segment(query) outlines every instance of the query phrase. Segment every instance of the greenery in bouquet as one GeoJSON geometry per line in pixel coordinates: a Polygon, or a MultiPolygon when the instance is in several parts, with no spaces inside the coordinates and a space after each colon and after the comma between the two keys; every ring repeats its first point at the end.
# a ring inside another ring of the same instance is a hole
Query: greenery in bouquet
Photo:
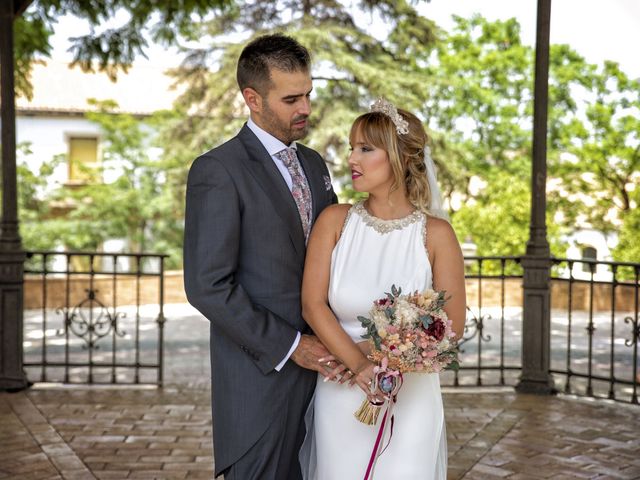
{"type": "Polygon", "coordinates": [[[420,292],[416,291],[411,294],[403,294],[401,289],[392,284],[391,291],[385,297],[375,301],[369,313],[371,318],[361,316],[357,318],[368,332],[362,336],[370,341],[372,346],[370,359],[379,364],[385,359],[389,370],[396,370],[400,372],[411,372],[436,373],[446,369],[459,369],[458,350],[454,332],[451,327],[452,323],[443,308],[447,300],[445,291],[437,291],[430,289],[420,292]]]}

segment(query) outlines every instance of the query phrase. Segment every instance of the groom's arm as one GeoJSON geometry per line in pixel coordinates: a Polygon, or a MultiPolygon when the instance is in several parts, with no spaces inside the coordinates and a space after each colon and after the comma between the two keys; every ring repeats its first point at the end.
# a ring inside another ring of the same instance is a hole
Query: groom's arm
{"type": "Polygon", "coordinates": [[[274,370],[288,354],[298,334],[297,330],[281,318],[262,306],[254,304],[236,279],[240,240],[241,218],[239,198],[232,180],[223,165],[212,157],[203,156],[196,160],[190,170],[187,185],[184,249],[184,273],[185,289],[189,302],[246,352],[265,375],[274,370]]]}

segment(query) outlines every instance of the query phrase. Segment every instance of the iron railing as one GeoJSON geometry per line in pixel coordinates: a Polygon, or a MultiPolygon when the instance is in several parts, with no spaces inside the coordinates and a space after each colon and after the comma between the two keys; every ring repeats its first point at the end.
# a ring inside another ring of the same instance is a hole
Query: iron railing
{"type": "MultiPolygon", "coordinates": [[[[639,297],[640,289],[640,264],[631,263],[553,258],[550,262],[551,268],[551,369],[557,390],[576,395],[609,399],[638,404],[640,368],[638,364],[638,346],[640,339],[639,297]]],[[[521,369],[522,329],[522,276],[521,257],[466,257],[468,312],[465,330],[461,344],[461,369],[456,372],[446,372],[443,376],[443,385],[512,386],[517,384],[521,369]]]]}
{"type": "Polygon", "coordinates": [[[521,341],[518,334],[522,325],[522,300],[513,296],[521,290],[522,280],[522,268],[520,264],[520,257],[508,256],[491,256],[483,257],[469,256],[465,258],[467,286],[467,318],[463,338],[460,343],[460,369],[455,372],[446,372],[443,376],[443,383],[455,386],[500,386],[515,385],[521,371],[521,341]]]}
{"type": "Polygon", "coordinates": [[[556,385],[561,391],[592,397],[613,399],[638,404],[639,383],[638,346],[640,339],[639,295],[640,289],[640,264],[632,263],[565,259],[555,258],[552,279],[559,286],[558,291],[565,300],[564,315],[553,315],[558,329],[552,337],[552,360],[551,371],[556,377],[556,385]]]}
{"type": "Polygon", "coordinates": [[[81,252],[28,251],[25,266],[24,365],[29,381],[101,384],[134,384],[147,383],[163,385],[164,330],[164,260],[167,255],[145,254],[81,252]]]}
{"type": "MultiPolygon", "coordinates": [[[[25,288],[25,303],[38,303],[37,309],[25,310],[25,366],[31,380],[91,383],[163,383],[163,344],[164,310],[163,255],[86,253],[28,252],[25,283],[34,282],[41,288],[36,299],[32,298],[37,288],[25,288]]],[[[551,370],[558,391],[584,396],[610,399],[637,404],[640,372],[638,349],[640,338],[639,298],[640,292],[640,264],[550,258],[551,274],[551,370]]],[[[515,386],[522,370],[522,276],[521,257],[490,257],[466,257],[468,313],[461,349],[461,369],[456,372],[444,372],[442,384],[457,386],[515,386]]]]}

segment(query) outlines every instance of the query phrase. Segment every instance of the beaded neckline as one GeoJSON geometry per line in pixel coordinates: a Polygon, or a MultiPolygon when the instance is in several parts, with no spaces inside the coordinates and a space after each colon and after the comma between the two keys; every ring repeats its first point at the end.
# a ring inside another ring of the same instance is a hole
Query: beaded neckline
{"type": "Polygon", "coordinates": [[[420,210],[415,210],[411,213],[403,218],[388,220],[381,219],[370,214],[364,206],[364,202],[360,201],[353,206],[352,210],[359,215],[367,226],[370,226],[379,233],[384,234],[392,232],[390,231],[400,230],[412,224],[420,221],[424,218],[424,214],[420,210]]]}

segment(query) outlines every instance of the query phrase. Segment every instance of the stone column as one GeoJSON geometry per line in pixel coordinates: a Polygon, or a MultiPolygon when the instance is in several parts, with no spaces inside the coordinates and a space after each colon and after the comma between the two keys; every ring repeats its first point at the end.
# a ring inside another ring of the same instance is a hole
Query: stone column
{"type": "Polygon", "coordinates": [[[13,22],[15,13],[13,0],[1,0],[0,5],[0,84],[1,130],[2,194],[2,218],[0,224],[0,390],[19,390],[27,387],[28,383],[23,368],[23,285],[24,255],[18,230],[16,160],[14,71],[13,54],[13,22]]]}
{"type": "Polygon", "coordinates": [[[549,41],[551,0],[538,0],[535,78],[533,142],[532,153],[532,197],[531,204],[530,237],[522,263],[524,271],[523,288],[522,372],[517,388],[518,392],[548,394],[553,391],[553,380],[550,373],[550,254],[546,233],[546,180],[547,174],[546,153],[548,97],[549,41]]]}

